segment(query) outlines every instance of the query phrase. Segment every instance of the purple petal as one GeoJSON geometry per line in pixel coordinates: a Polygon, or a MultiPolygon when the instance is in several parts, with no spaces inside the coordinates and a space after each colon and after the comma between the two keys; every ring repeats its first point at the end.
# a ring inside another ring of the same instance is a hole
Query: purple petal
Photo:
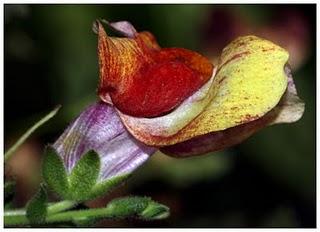
{"type": "Polygon", "coordinates": [[[66,167],[68,173],[70,173],[76,163],[84,154],[90,150],[96,151],[99,155],[101,159],[101,166],[99,178],[99,181],[111,178],[112,177],[130,173],[140,166],[143,163],[156,151],[156,149],[145,145],[135,139],[127,132],[113,107],[104,103],[95,103],[84,110],[79,117],[74,120],[54,144],[53,146],[62,158],[66,167]]]}
{"type": "Polygon", "coordinates": [[[136,36],[137,32],[133,25],[130,22],[126,21],[111,22],[103,21],[105,22],[114,30],[126,37],[130,38],[134,38],[136,36]]]}

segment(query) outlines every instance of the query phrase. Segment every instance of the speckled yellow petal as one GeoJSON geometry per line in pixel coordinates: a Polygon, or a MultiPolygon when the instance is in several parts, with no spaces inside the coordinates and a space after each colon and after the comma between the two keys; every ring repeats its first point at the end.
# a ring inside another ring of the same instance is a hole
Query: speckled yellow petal
{"type": "Polygon", "coordinates": [[[199,155],[206,153],[225,149],[240,143],[264,127],[275,124],[284,123],[292,123],[298,121],[302,116],[304,112],[304,102],[298,97],[291,73],[290,69],[286,66],[286,73],[288,77],[288,86],[285,93],[276,107],[262,117],[251,122],[216,132],[212,132],[204,135],[198,136],[186,141],[169,146],[160,148],[162,152],[170,156],[180,158],[199,155]]]}
{"type": "MultiPolygon", "coordinates": [[[[185,141],[191,138],[213,132],[223,130],[255,120],[261,117],[277,105],[287,86],[287,79],[284,71],[284,67],[287,61],[289,56],[287,51],[269,41],[253,36],[240,37],[228,45],[223,51],[219,61],[217,73],[214,79],[211,90],[214,97],[202,113],[181,130],[172,136],[153,135],[149,131],[142,129],[136,124],[123,120],[128,130],[139,140],[149,145],[158,146],[170,145],[185,141]]],[[[155,128],[160,125],[154,125],[155,128]]]]}

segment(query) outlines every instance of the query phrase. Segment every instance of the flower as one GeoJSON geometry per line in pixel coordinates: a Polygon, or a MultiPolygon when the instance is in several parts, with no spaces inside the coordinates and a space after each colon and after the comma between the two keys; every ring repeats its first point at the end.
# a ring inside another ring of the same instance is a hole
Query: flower
{"type": "Polygon", "coordinates": [[[120,182],[114,180],[120,177],[125,177],[141,165],[159,148],[165,154],[177,157],[186,157],[224,149],[239,143],[266,126],[279,123],[291,123],[300,119],[304,111],[304,104],[297,95],[290,68],[287,63],[289,56],[287,51],[271,42],[251,35],[237,38],[223,49],[218,64],[214,65],[206,58],[195,52],[180,48],[161,48],[153,35],[149,32],[137,32],[129,22],[123,21],[112,23],[104,21],[110,28],[121,34],[121,38],[108,36],[99,20],[93,27],[98,35],[98,53],[100,68],[100,79],[98,94],[101,100],[85,109],[52,146],[58,158],[48,158],[44,170],[44,179],[61,195],[74,199],[88,199],[103,193],[111,187],[120,182]],[[53,167],[60,162],[66,174],[60,178],[53,167]],[[58,179],[67,179],[63,183],[58,179]]]}
{"type": "MultiPolygon", "coordinates": [[[[296,110],[291,112],[295,114],[295,121],[303,115],[304,104],[299,100],[296,91],[290,91],[295,88],[291,77],[284,71],[289,55],[287,51],[271,42],[255,36],[242,36],[232,42],[223,50],[218,63],[212,70],[210,79],[195,92],[191,95],[185,98],[183,102],[166,114],[153,117],[139,117],[129,114],[117,106],[117,96],[113,96],[113,89],[104,88],[109,79],[113,80],[117,78],[116,72],[113,76],[110,70],[114,69],[114,63],[104,61],[113,59],[111,54],[116,53],[126,56],[127,52],[121,53],[126,45],[131,50],[134,43],[141,35],[136,32],[133,37],[121,38],[121,43],[117,42],[119,38],[108,37],[101,24],[98,24],[100,71],[100,80],[99,93],[102,100],[109,104],[113,104],[127,130],[139,141],[151,146],[161,147],[163,151],[167,151],[166,146],[185,144],[194,141],[207,135],[212,138],[213,133],[223,134],[227,129],[242,126],[236,130],[242,132],[243,125],[253,122],[250,126],[256,128],[257,120],[262,118],[272,110],[279,112],[284,111],[292,98],[286,98],[278,105],[285,92],[294,96],[298,99],[293,105],[296,110]],[[101,46],[102,43],[113,45],[108,47],[101,46]],[[288,80],[293,87],[287,89],[288,80]]],[[[136,86],[131,80],[136,78],[136,73],[126,73],[127,65],[136,70],[153,69],[152,64],[157,68],[157,64],[138,62],[127,63],[122,66],[123,70],[118,68],[118,73],[125,73],[127,88],[132,91],[123,93],[123,95],[129,94],[127,98],[134,97],[130,94],[138,92],[142,95],[141,99],[157,98],[158,102],[166,102],[171,96],[171,92],[183,91],[189,86],[181,86],[177,89],[166,86],[166,92],[162,90],[150,93],[136,86]]],[[[143,88],[147,88],[146,84],[150,80],[147,71],[139,81],[143,88]]],[[[293,122],[292,118],[283,118],[274,123],[293,122]]],[[[237,142],[225,140],[223,148],[233,145],[237,142]]],[[[124,84],[120,81],[115,83],[114,89],[120,88],[124,84]]],[[[177,75],[169,72],[167,78],[175,79],[177,75]]],[[[194,63],[206,65],[205,58],[201,57],[201,62],[194,63]]],[[[134,103],[138,109],[144,101],[134,103]]],[[[189,59],[185,53],[180,55],[188,58],[176,58],[184,60],[189,59]]],[[[121,22],[116,25],[108,24],[112,28],[117,27],[121,22]]],[[[157,52],[162,51],[157,44],[157,52]]],[[[153,35],[152,44],[156,44],[153,35]]],[[[261,128],[269,124],[265,122],[261,128]]],[[[162,88],[157,82],[156,87],[162,88]]],[[[125,28],[122,35],[126,35],[125,28]]],[[[179,68],[174,71],[180,73],[179,68]]],[[[206,152],[212,150],[207,148],[206,152]]]]}

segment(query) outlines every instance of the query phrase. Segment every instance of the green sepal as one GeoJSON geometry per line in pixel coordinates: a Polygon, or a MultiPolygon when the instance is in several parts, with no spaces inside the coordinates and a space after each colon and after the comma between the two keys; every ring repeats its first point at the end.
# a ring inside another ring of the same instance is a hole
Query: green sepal
{"type": "Polygon", "coordinates": [[[121,218],[132,217],[134,216],[143,219],[148,220],[163,219],[169,216],[169,208],[162,204],[155,202],[151,198],[147,197],[138,197],[129,197],[114,199],[108,204],[106,208],[114,218],[121,218]]]}
{"type": "Polygon", "coordinates": [[[75,165],[70,174],[68,175],[62,159],[57,153],[53,147],[47,146],[43,163],[42,173],[45,181],[50,188],[64,199],[76,201],[81,201],[90,200],[102,196],[117,186],[130,176],[130,174],[126,174],[103,181],[97,182],[100,170],[100,157],[95,151],[91,150],[82,156],[75,165]]]}
{"type": "Polygon", "coordinates": [[[113,200],[109,203],[108,204],[106,208],[111,214],[114,218],[122,218],[134,216],[138,216],[148,205],[149,201],[151,201],[151,198],[147,197],[126,197],[122,198],[118,198],[113,200]]]}
{"type": "Polygon", "coordinates": [[[87,200],[91,198],[92,189],[95,185],[97,181],[99,175],[100,167],[100,157],[95,151],[91,150],[81,157],[81,158],[76,164],[71,173],[69,177],[69,196],[73,199],[71,200],[76,200],[80,201],[87,200]]]}
{"type": "Polygon", "coordinates": [[[162,204],[158,203],[154,201],[150,201],[148,205],[140,215],[141,218],[148,220],[156,220],[163,219],[167,218],[170,214],[170,209],[166,206],[162,204]]]}
{"type": "Polygon", "coordinates": [[[91,190],[90,194],[88,197],[89,199],[93,199],[104,195],[109,192],[120,184],[124,182],[125,180],[131,176],[131,174],[124,174],[124,175],[113,177],[107,180],[97,183],[96,184],[91,190]]]}
{"type": "Polygon", "coordinates": [[[62,160],[53,147],[49,146],[47,146],[45,150],[45,154],[42,166],[42,174],[45,181],[48,186],[59,195],[64,198],[66,199],[70,196],[68,196],[69,188],[68,179],[66,169],[62,160]]]}
{"type": "Polygon", "coordinates": [[[26,215],[31,224],[40,224],[44,223],[47,215],[47,193],[45,188],[43,184],[41,184],[39,189],[37,193],[34,196],[28,203],[26,208],[26,215]]]}

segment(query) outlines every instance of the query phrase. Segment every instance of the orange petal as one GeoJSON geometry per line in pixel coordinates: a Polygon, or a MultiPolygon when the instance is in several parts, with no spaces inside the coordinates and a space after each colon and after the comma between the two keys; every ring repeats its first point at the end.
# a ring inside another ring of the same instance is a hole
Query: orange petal
{"type": "Polygon", "coordinates": [[[120,111],[131,116],[142,117],[152,117],[161,115],[175,108],[191,95],[210,79],[213,67],[211,63],[204,57],[194,52],[180,48],[171,48],[161,49],[152,34],[148,32],[143,32],[138,34],[133,38],[114,38],[108,36],[99,22],[98,24],[98,45],[100,69],[100,83],[98,92],[100,97],[103,101],[108,102],[108,95],[110,95],[113,103],[120,111]]]}

